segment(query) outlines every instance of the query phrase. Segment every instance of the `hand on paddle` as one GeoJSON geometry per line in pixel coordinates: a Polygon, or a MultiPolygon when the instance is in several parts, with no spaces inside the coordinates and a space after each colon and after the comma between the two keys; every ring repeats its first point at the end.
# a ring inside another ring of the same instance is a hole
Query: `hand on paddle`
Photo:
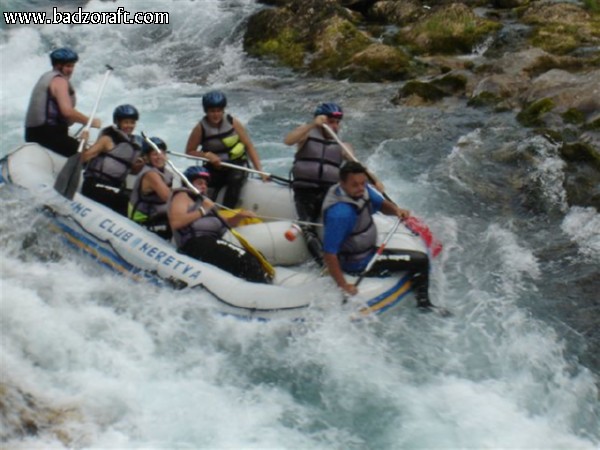
{"type": "Polygon", "coordinates": [[[209,164],[213,165],[216,169],[220,169],[221,167],[221,159],[219,156],[212,152],[202,152],[202,157],[208,160],[209,164]]]}
{"type": "Polygon", "coordinates": [[[396,207],[396,214],[395,214],[399,219],[403,221],[409,218],[410,216],[410,211],[399,207],[396,207]]]}

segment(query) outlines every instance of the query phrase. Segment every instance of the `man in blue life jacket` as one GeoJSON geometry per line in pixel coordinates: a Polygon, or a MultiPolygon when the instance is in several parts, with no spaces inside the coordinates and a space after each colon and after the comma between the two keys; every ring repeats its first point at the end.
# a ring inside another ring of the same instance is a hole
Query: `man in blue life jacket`
{"type": "MultiPolygon", "coordinates": [[[[332,277],[340,288],[347,294],[354,295],[359,291],[356,285],[347,282],[343,272],[355,275],[361,274],[375,254],[377,241],[377,230],[372,216],[379,211],[386,215],[395,216],[402,220],[410,217],[410,212],[399,207],[385,198],[376,190],[368,184],[367,169],[358,162],[348,162],[340,169],[340,182],[329,189],[323,203],[324,233],[323,247],[324,251],[324,261],[332,277]]],[[[395,250],[384,250],[367,275],[380,275],[387,272],[408,271],[413,273],[413,284],[417,300],[417,306],[421,308],[429,308],[433,306],[428,298],[429,268],[429,256],[421,251],[395,250]]]]}
{"type": "MultiPolygon", "coordinates": [[[[76,101],[75,91],[70,82],[78,57],[74,51],[68,48],[60,48],[53,51],[50,55],[52,69],[41,76],[34,88],[30,99],[25,122],[25,141],[30,142],[35,142],[64,156],[68,157],[77,153],[79,144],[77,140],[69,136],[68,131],[69,126],[76,122],[86,124],[88,120],[87,116],[75,109],[76,101]]],[[[95,128],[100,128],[101,122],[98,118],[94,118],[90,125],[95,128]]]]}

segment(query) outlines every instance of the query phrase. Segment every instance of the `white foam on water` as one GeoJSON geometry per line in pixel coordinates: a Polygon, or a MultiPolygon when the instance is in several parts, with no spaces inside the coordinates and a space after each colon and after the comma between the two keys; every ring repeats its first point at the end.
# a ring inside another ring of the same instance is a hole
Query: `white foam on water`
{"type": "Polygon", "coordinates": [[[586,256],[591,258],[596,261],[600,261],[600,216],[595,208],[571,207],[562,224],[562,229],[578,246],[581,253],[586,256]]]}

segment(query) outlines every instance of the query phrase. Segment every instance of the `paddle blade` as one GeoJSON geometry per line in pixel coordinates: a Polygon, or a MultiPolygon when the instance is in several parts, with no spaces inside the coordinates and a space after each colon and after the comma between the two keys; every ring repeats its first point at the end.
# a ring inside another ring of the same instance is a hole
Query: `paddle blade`
{"type": "Polygon", "coordinates": [[[268,262],[262,253],[255,248],[238,232],[234,229],[230,227],[230,231],[233,235],[237,239],[244,249],[254,256],[259,262],[265,271],[269,276],[272,280],[275,276],[275,270],[273,266],[268,262]]]}
{"type": "Polygon", "coordinates": [[[411,231],[417,235],[419,235],[426,245],[430,252],[433,258],[437,257],[443,249],[442,243],[435,237],[427,225],[424,224],[421,220],[414,216],[410,216],[409,218],[404,221],[404,223],[411,231]]]}
{"type": "Polygon", "coordinates": [[[81,154],[78,153],[68,158],[65,164],[56,179],[54,186],[55,190],[68,199],[72,200],[78,187],[80,179],[83,164],[81,160],[81,154]]]}

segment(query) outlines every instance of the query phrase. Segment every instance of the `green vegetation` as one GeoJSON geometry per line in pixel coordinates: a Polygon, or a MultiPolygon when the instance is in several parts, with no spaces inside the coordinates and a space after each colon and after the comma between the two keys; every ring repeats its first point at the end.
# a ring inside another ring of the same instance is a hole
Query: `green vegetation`
{"type": "Polygon", "coordinates": [[[409,43],[416,52],[434,54],[447,54],[470,53],[475,46],[482,41],[485,37],[501,28],[499,23],[477,17],[466,5],[456,3],[440,9],[425,19],[419,22],[407,32],[401,30],[399,37],[400,42],[409,43]]]}
{"type": "Polygon", "coordinates": [[[298,37],[294,30],[286,28],[275,38],[268,39],[257,43],[254,49],[254,53],[258,56],[273,56],[277,58],[283,63],[293,68],[299,69],[302,68],[304,60],[304,45],[298,42],[298,37]]]}
{"type": "Polygon", "coordinates": [[[596,14],[600,14],[600,2],[597,0],[583,0],[583,4],[585,9],[591,12],[596,14]]]}
{"type": "Polygon", "coordinates": [[[550,99],[546,98],[534,102],[524,108],[517,115],[517,120],[523,125],[529,127],[538,127],[543,125],[543,121],[541,120],[541,116],[546,113],[551,111],[555,107],[555,103],[550,99]]]}
{"type": "Polygon", "coordinates": [[[585,116],[582,112],[575,108],[570,108],[561,115],[561,116],[566,123],[577,124],[581,124],[585,122],[585,116]]]}

